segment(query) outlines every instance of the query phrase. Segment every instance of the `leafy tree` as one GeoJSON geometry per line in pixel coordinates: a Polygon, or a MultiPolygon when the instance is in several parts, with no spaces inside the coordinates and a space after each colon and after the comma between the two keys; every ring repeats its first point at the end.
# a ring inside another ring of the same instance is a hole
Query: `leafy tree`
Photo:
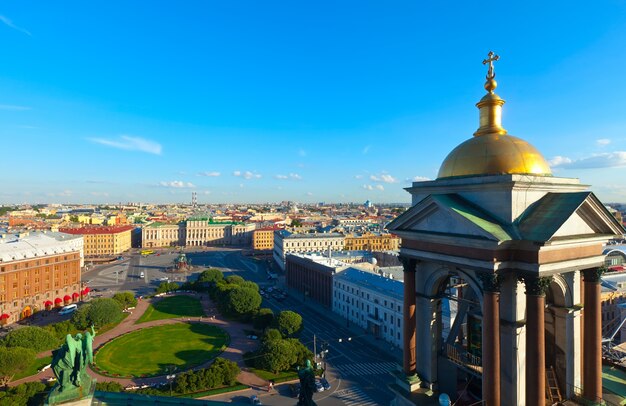
{"type": "Polygon", "coordinates": [[[265,334],[263,337],[263,342],[271,341],[276,340],[281,340],[282,336],[279,330],[270,328],[266,330],[265,334]]]}
{"type": "Polygon", "coordinates": [[[24,371],[35,361],[35,351],[29,348],[17,347],[0,347],[0,385],[6,386],[12,379],[14,375],[24,371]]]}
{"type": "Polygon", "coordinates": [[[227,277],[226,276],[225,281],[229,284],[243,285],[243,284],[245,281],[241,276],[237,275],[231,275],[227,277]]]}
{"type": "Polygon", "coordinates": [[[286,339],[291,343],[296,359],[294,366],[301,366],[305,365],[307,359],[313,361],[314,357],[313,351],[311,351],[303,344],[297,339],[293,338],[286,339]]]}
{"type": "Polygon", "coordinates": [[[224,279],[223,273],[218,269],[212,268],[211,268],[202,272],[199,276],[197,281],[200,282],[216,283],[224,279]]]}
{"type": "Polygon", "coordinates": [[[255,290],[248,288],[239,287],[228,291],[228,304],[227,306],[230,313],[240,315],[252,314],[258,310],[262,301],[260,294],[255,290]]]}
{"type": "Polygon", "coordinates": [[[217,357],[209,369],[215,371],[217,377],[219,377],[218,385],[234,385],[236,382],[236,377],[240,374],[240,369],[236,363],[232,361],[219,357],[217,357]]]}
{"type": "Polygon", "coordinates": [[[114,300],[118,302],[123,309],[127,309],[131,307],[136,307],[137,303],[137,300],[133,292],[127,292],[120,292],[115,294],[112,298],[114,300]]]}
{"type": "Polygon", "coordinates": [[[87,328],[92,325],[100,327],[106,324],[114,322],[120,319],[121,315],[121,306],[116,300],[108,298],[100,298],[92,300],[89,304],[83,306],[76,311],[72,317],[72,321],[76,328],[81,330],[87,328]]]}
{"type": "Polygon", "coordinates": [[[290,369],[292,365],[296,364],[297,358],[292,343],[287,340],[279,340],[272,340],[263,342],[262,352],[263,356],[259,359],[259,363],[262,368],[271,372],[276,373],[290,369]]]}
{"type": "Polygon", "coordinates": [[[297,219],[293,219],[291,222],[291,227],[302,227],[302,223],[301,220],[297,219]]]}
{"type": "Polygon", "coordinates": [[[259,291],[259,287],[258,284],[252,281],[244,281],[240,286],[245,288],[249,288],[254,290],[258,292],[259,291]]]}
{"type": "Polygon", "coordinates": [[[274,314],[272,310],[268,308],[260,308],[253,321],[253,325],[255,329],[263,330],[270,326],[274,320],[274,314]]]}
{"type": "Polygon", "coordinates": [[[0,406],[23,406],[42,405],[47,394],[47,389],[46,385],[40,382],[28,382],[9,388],[4,391],[0,391],[0,406]]]}
{"type": "Polygon", "coordinates": [[[177,283],[173,282],[161,282],[157,289],[156,290],[156,294],[167,293],[173,291],[179,290],[181,286],[177,283]]]}
{"type": "Polygon", "coordinates": [[[29,348],[36,352],[48,350],[55,347],[58,343],[57,337],[48,330],[40,327],[29,326],[11,331],[2,341],[3,345],[7,347],[18,347],[29,348]]]}
{"type": "Polygon", "coordinates": [[[298,314],[292,311],[287,310],[280,312],[276,320],[278,329],[284,337],[290,337],[299,332],[302,327],[302,317],[298,314]]]}
{"type": "Polygon", "coordinates": [[[76,328],[73,323],[69,320],[64,320],[64,321],[56,323],[51,324],[44,327],[44,328],[52,333],[59,340],[65,338],[68,334],[72,334],[75,332],[76,328]]]}
{"type": "Polygon", "coordinates": [[[96,382],[96,390],[100,391],[113,392],[122,392],[123,388],[121,384],[117,382],[113,381],[105,381],[101,382],[96,382]]]}

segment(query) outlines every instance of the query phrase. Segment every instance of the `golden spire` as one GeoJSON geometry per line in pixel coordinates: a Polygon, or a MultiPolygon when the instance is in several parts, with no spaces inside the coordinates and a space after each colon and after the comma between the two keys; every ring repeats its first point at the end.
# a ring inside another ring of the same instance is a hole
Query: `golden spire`
{"type": "Polygon", "coordinates": [[[494,134],[505,135],[507,132],[501,125],[502,106],[506,102],[493,92],[497,86],[495,78],[494,62],[500,59],[499,55],[496,55],[493,51],[489,51],[487,59],[483,60],[483,65],[489,64],[488,71],[486,77],[487,80],[484,86],[488,93],[476,105],[480,110],[479,128],[474,134],[474,136],[480,136],[486,134],[494,134]]]}

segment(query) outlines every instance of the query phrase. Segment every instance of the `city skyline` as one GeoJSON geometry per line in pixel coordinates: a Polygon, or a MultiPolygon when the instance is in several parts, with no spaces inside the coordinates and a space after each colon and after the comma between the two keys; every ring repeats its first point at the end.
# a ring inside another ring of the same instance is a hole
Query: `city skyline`
{"type": "Polygon", "coordinates": [[[459,5],[451,12],[449,5],[419,5],[402,1],[394,9],[373,3],[312,4],[264,3],[179,5],[161,1],[161,8],[119,2],[94,4],[71,2],[64,7],[23,2],[4,5],[0,11],[0,35],[4,42],[0,80],[0,124],[5,152],[0,204],[41,203],[189,202],[196,190],[199,204],[235,202],[257,203],[290,200],[301,202],[409,202],[411,196],[403,190],[413,180],[434,179],[446,155],[457,145],[470,138],[479,125],[475,104],[482,97],[486,69],[481,63],[490,49],[502,56],[496,65],[499,95],[505,100],[503,126],[512,134],[530,142],[549,160],[555,176],[579,178],[605,202],[626,202],[626,186],[618,174],[626,162],[626,146],[622,73],[626,57],[617,51],[626,36],[626,7],[617,1],[596,9],[582,2],[564,9],[552,4],[526,3],[523,7],[459,5]]]}

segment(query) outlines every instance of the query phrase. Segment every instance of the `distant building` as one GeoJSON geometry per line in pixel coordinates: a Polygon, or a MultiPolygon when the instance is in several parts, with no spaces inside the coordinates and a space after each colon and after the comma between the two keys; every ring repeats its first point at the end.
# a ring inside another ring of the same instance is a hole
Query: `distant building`
{"type": "Polygon", "coordinates": [[[333,275],[349,267],[344,263],[334,259],[317,255],[311,255],[298,253],[286,254],[286,281],[289,288],[294,289],[302,293],[306,299],[312,299],[329,308],[333,307],[332,306],[333,275]]]}
{"type": "Polygon", "coordinates": [[[344,235],[337,233],[325,233],[321,234],[317,233],[295,234],[285,230],[274,231],[274,242],[273,255],[277,264],[284,270],[286,257],[287,253],[309,253],[325,251],[339,251],[344,249],[344,235]]]}
{"type": "Polygon", "coordinates": [[[386,341],[397,347],[401,347],[402,343],[403,315],[403,292],[404,286],[402,281],[392,279],[373,273],[350,267],[335,275],[333,280],[332,307],[333,312],[366,330],[373,335],[386,341]]]}
{"type": "Polygon", "coordinates": [[[143,248],[151,248],[160,247],[179,246],[185,244],[185,237],[184,233],[185,229],[178,224],[168,224],[159,222],[155,222],[142,228],[141,239],[143,248]]]}
{"type": "Polygon", "coordinates": [[[16,235],[0,234],[0,324],[10,324],[30,316],[41,309],[68,304],[79,299],[84,292],[81,288],[81,268],[83,264],[83,237],[65,234],[46,232],[16,235]]]}
{"type": "Polygon", "coordinates": [[[256,251],[272,251],[274,244],[274,231],[282,229],[282,227],[274,226],[272,227],[267,227],[254,230],[252,236],[252,248],[256,251]]]}
{"type": "Polygon", "coordinates": [[[183,223],[185,238],[185,246],[192,246],[229,245],[246,246],[250,246],[252,241],[252,233],[255,229],[256,225],[236,222],[216,222],[213,218],[201,217],[192,217],[183,223]]]}
{"type": "Polygon", "coordinates": [[[356,234],[346,235],[345,240],[345,250],[387,251],[397,251],[400,247],[400,238],[394,235],[386,233],[366,233],[362,234],[356,234]]]}
{"type": "Polygon", "coordinates": [[[129,225],[123,226],[94,226],[75,228],[60,228],[59,232],[75,235],[82,235],[84,238],[84,256],[91,257],[114,256],[123,253],[131,248],[131,232],[135,226],[129,225]]]}

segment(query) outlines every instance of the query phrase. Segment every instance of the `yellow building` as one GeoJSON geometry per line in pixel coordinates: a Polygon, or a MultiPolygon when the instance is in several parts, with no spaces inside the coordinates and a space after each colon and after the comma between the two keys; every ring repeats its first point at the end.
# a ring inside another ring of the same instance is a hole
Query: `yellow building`
{"type": "Polygon", "coordinates": [[[345,238],[345,243],[344,250],[357,251],[363,250],[370,251],[397,251],[400,247],[400,238],[391,234],[368,233],[364,234],[357,234],[347,235],[345,238]]]}
{"type": "Polygon", "coordinates": [[[84,241],[84,255],[87,257],[110,256],[118,255],[130,249],[131,247],[131,232],[134,226],[129,225],[125,226],[101,226],[91,227],[69,228],[60,228],[59,231],[65,233],[77,235],[83,235],[84,241]]]}
{"type": "Polygon", "coordinates": [[[267,227],[260,229],[254,230],[252,238],[253,242],[253,250],[272,250],[274,245],[274,231],[280,229],[279,227],[267,227]]]}

